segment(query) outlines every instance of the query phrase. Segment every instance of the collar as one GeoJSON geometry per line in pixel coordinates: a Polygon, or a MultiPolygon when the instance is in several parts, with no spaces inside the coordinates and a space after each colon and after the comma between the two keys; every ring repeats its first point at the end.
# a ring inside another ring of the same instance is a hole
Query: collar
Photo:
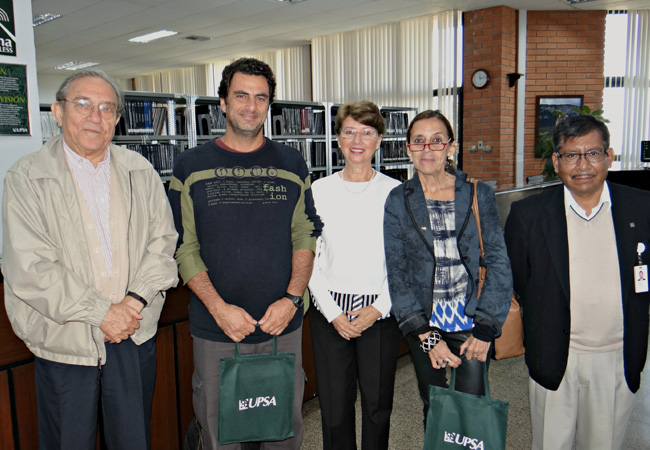
{"type": "Polygon", "coordinates": [[[589,221],[595,217],[603,208],[606,212],[611,206],[611,198],[608,183],[605,181],[599,202],[592,210],[590,215],[587,215],[586,211],[578,204],[574,197],[566,186],[564,186],[564,201],[566,213],[568,214],[572,212],[576,214],[584,220],[589,221]]]}
{"type": "MultiPolygon", "coordinates": [[[[88,159],[83,157],[71,149],[63,139],[63,146],[66,159],[68,163],[77,167],[86,167],[90,164],[94,171],[95,169],[93,165],[88,159]]],[[[99,163],[96,170],[102,169],[101,168],[106,165],[110,165],[110,158],[111,150],[110,152],[110,146],[108,146],[103,159],[99,163]]]]}

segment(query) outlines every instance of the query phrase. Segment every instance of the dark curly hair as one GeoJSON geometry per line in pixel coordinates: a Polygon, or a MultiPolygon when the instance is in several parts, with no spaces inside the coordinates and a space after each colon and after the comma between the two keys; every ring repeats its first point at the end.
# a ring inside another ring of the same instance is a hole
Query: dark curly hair
{"type": "Polygon", "coordinates": [[[252,58],[241,58],[225,67],[222,72],[222,78],[218,90],[218,96],[223,99],[227,98],[228,93],[231,81],[235,73],[241,73],[246,75],[259,76],[264,76],[268,82],[269,92],[269,104],[273,102],[275,93],[276,83],[272,69],[265,63],[259,60],[252,58]]]}

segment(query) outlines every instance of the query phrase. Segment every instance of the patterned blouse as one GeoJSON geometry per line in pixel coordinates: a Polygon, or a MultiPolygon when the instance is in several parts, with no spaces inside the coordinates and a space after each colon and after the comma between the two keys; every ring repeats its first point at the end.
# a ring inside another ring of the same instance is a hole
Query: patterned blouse
{"type": "Polygon", "coordinates": [[[431,228],[433,232],[433,246],[435,257],[435,281],[433,291],[433,307],[429,325],[447,332],[455,332],[473,329],[473,320],[465,315],[466,295],[468,280],[468,275],[460,257],[458,249],[455,225],[455,202],[426,199],[431,228]]]}

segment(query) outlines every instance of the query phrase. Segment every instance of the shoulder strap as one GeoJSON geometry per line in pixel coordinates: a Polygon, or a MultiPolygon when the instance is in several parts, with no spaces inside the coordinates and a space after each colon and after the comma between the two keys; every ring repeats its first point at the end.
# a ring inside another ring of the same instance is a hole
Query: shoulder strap
{"type": "Polygon", "coordinates": [[[477,192],[478,188],[478,180],[472,178],[468,178],[468,180],[472,185],[472,209],[475,219],[477,226],[478,232],[478,236],[481,260],[485,259],[484,258],[484,250],[482,238],[482,234],[478,204],[477,192]]]}

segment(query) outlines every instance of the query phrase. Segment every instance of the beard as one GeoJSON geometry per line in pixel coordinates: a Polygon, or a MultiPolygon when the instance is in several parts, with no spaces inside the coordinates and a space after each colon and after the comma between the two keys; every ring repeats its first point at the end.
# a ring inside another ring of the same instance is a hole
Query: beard
{"type": "Polygon", "coordinates": [[[226,121],[232,130],[235,135],[246,137],[254,137],[260,134],[264,125],[263,119],[260,123],[255,122],[251,122],[240,120],[239,121],[237,116],[233,117],[233,114],[226,114],[226,121]]]}

